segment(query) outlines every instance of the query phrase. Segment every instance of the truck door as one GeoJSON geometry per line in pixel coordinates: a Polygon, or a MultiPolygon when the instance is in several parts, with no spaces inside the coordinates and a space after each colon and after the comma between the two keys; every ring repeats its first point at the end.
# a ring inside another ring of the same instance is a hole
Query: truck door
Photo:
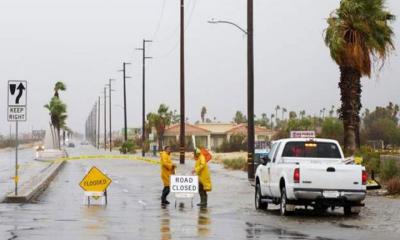
{"type": "MultiPolygon", "coordinates": [[[[264,196],[270,196],[269,179],[269,174],[271,162],[270,162],[265,165],[261,165],[260,172],[261,189],[264,196]]],[[[271,148],[271,150],[268,155],[268,158],[271,160],[277,147],[278,143],[274,143],[271,148]]]]}
{"type": "Polygon", "coordinates": [[[278,176],[279,168],[278,155],[281,144],[281,141],[277,146],[274,153],[270,163],[268,167],[267,173],[268,177],[268,188],[269,196],[276,197],[277,197],[276,193],[277,191],[276,190],[277,186],[279,189],[279,174],[278,176]]]}

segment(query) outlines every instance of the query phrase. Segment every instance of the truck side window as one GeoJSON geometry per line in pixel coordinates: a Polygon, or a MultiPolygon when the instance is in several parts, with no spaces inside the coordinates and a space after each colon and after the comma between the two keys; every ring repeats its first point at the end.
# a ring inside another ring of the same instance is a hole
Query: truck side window
{"type": "Polygon", "coordinates": [[[274,162],[275,164],[277,156],[279,148],[281,144],[282,143],[279,143],[276,148],[274,154],[274,158],[273,156],[272,162],[274,162]]]}
{"type": "Polygon", "coordinates": [[[269,153],[268,154],[269,159],[271,159],[272,161],[275,152],[276,150],[276,146],[277,148],[278,143],[273,143],[271,147],[271,149],[269,153]]]}

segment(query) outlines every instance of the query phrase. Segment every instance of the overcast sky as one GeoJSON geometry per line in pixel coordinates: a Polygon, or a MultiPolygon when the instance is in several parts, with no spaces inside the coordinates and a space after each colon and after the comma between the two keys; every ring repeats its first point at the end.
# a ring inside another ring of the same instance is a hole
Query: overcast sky
{"type": "MultiPolygon", "coordinates": [[[[148,55],[154,58],[147,62],[147,111],[155,111],[160,103],[165,103],[173,109],[179,109],[179,0],[0,0],[0,90],[2,102],[0,109],[0,133],[7,134],[10,124],[6,121],[7,81],[14,79],[28,80],[28,121],[21,124],[22,131],[33,129],[46,128],[49,119],[48,112],[42,107],[51,99],[53,86],[56,81],[64,81],[69,89],[60,96],[68,105],[68,125],[74,130],[83,131],[86,118],[109,78],[115,78],[113,98],[113,129],[123,127],[122,94],[122,75],[118,70],[122,68],[122,61],[133,63],[128,68],[128,74],[133,77],[128,81],[128,126],[141,126],[141,52],[135,51],[136,47],[141,47],[143,38],[155,40],[148,48],[148,55]]],[[[339,104],[340,97],[337,85],[339,78],[338,68],[331,59],[323,40],[323,32],[327,25],[326,18],[339,4],[339,0],[254,0],[255,16],[255,113],[259,116],[264,112],[271,114],[276,105],[284,106],[289,110],[305,110],[309,114],[318,114],[320,109],[339,104]]],[[[190,122],[200,119],[201,106],[206,106],[210,118],[216,117],[220,121],[230,121],[236,110],[246,111],[246,36],[230,25],[211,25],[206,22],[212,18],[232,21],[246,28],[246,0],[186,0],[186,111],[190,122]]],[[[371,79],[364,79],[362,101],[364,106],[370,108],[392,101],[400,104],[400,58],[397,50],[390,58],[379,75],[375,74],[371,79]]],[[[387,5],[395,15],[400,16],[400,1],[388,0],[387,5]]],[[[393,23],[395,35],[400,36],[400,20],[393,23]]],[[[400,50],[400,41],[396,38],[396,48],[400,50]]]]}

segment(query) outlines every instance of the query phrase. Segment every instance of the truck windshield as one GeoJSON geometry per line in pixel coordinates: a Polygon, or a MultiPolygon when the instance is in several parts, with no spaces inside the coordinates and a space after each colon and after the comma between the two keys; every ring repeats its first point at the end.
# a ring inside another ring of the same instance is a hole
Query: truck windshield
{"type": "Polygon", "coordinates": [[[341,155],[337,145],[335,143],[321,142],[314,142],[299,141],[295,142],[290,142],[286,143],[285,147],[282,154],[282,157],[289,157],[310,158],[341,158],[341,155]]]}

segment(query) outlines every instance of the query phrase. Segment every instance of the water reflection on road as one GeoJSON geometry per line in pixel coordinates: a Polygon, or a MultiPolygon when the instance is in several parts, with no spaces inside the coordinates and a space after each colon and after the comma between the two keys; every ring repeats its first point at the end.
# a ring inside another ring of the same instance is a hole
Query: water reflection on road
{"type": "MultiPolygon", "coordinates": [[[[317,240],[350,239],[398,239],[400,220],[399,213],[400,205],[399,201],[382,198],[368,198],[366,207],[359,217],[343,217],[342,211],[329,212],[320,216],[310,210],[299,210],[291,217],[280,217],[278,206],[271,206],[265,211],[254,210],[253,202],[254,190],[246,180],[238,180],[227,174],[219,175],[213,172],[213,183],[215,187],[209,196],[209,208],[199,208],[186,201],[174,207],[175,196],[170,194],[171,205],[164,207],[160,206],[161,183],[158,166],[140,162],[113,159],[111,160],[71,161],[66,164],[63,169],[36,204],[14,205],[0,204],[0,239],[27,239],[31,240],[94,239],[142,239],[159,239],[163,240],[176,239],[294,239],[317,240]],[[114,180],[110,186],[108,206],[85,204],[83,191],[78,185],[86,171],[94,165],[105,172],[114,180]]],[[[199,201],[196,194],[193,204],[199,201]]]]}
{"type": "Polygon", "coordinates": [[[83,219],[86,220],[84,225],[83,227],[86,231],[85,235],[91,236],[96,235],[100,235],[104,232],[106,219],[104,219],[104,212],[106,207],[101,205],[92,205],[87,207],[81,208],[83,209],[81,218],[79,219],[83,219]]]}
{"type": "Polygon", "coordinates": [[[199,208],[198,217],[198,236],[202,237],[206,237],[209,235],[210,231],[211,219],[210,214],[210,210],[207,208],[199,208]]]}
{"type": "Polygon", "coordinates": [[[169,208],[164,206],[163,206],[161,210],[160,223],[160,228],[161,240],[170,240],[172,235],[171,234],[171,228],[170,223],[171,223],[170,219],[170,215],[169,208]]]}
{"type": "Polygon", "coordinates": [[[175,239],[182,236],[189,237],[202,237],[207,238],[210,234],[210,229],[211,222],[210,209],[204,208],[193,208],[183,205],[185,204],[179,204],[176,209],[174,208],[170,209],[170,206],[162,206],[160,210],[161,212],[159,222],[160,220],[160,240],[166,240],[175,239]],[[197,218],[191,218],[192,215],[197,216],[197,218]],[[186,219],[183,221],[181,220],[186,219]]]}

